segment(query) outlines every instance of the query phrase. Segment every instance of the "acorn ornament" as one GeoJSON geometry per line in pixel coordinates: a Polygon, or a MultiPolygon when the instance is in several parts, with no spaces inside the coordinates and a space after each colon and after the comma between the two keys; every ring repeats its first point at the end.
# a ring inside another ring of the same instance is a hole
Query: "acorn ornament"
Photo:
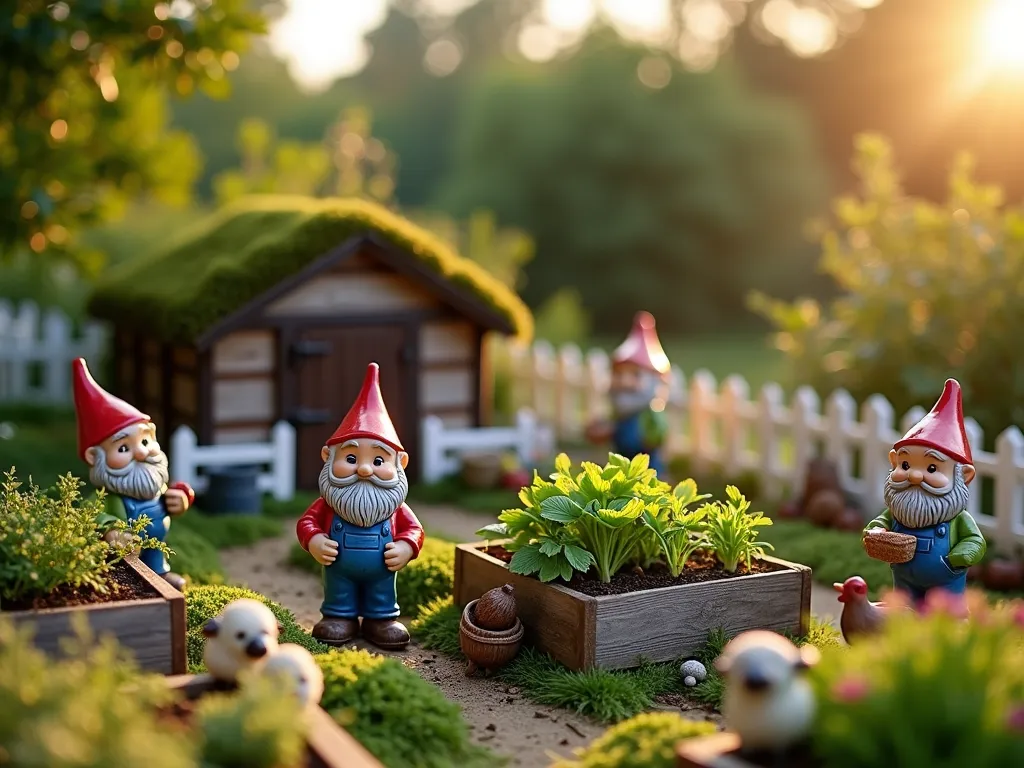
{"type": "Polygon", "coordinates": [[[474,615],[475,624],[480,628],[493,631],[502,631],[510,629],[515,625],[517,617],[513,584],[506,584],[501,587],[490,590],[481,597],[475,606],[474,615]]]}

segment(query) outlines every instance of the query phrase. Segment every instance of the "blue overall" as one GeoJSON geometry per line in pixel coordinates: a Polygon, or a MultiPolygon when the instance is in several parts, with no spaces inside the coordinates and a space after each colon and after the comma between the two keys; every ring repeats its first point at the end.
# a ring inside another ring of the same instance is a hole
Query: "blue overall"
{"type": "Polygon", "coordinates": [[[353,618],[386,619],[399,617],[396,589],[396,574],[388,570],[384,562],[385,545],[393,541],[392,517],[371,527],[361,527],[344,521],[335,514],[328,536],[339,545],[337,557],[331,565],[325,567],[323,579],[324,595],[321,612],[325,618],[353,618]]]}
{"type": "Polygon", "coordinates": [[[891,531],[912,535],[917,538],[917,547],[913,559],[906,563],[891,564],[895,587],[909,592],[916,601],[922,600],[929,589],[940,588],[957,595],[965,593],[967,568],[955,568],[949,564],[948,557],[951,549],[950,542],[950,523],[945,523],[923,528],[909,528],[893,520],[891,531]]]}
{"type": "MultiPolygon", "coordinates": [[[[142,535],[157,539],[161,542],[165,541],[170,522],[161,496],[150,500],[140,500],[121,496],[129,524],[134,523],[140,516],[145,515],[151,520],[144,530],[142,535]]],[[[140,560],[157,574],[164,574],[170,571],[169,563],[161,551],[150,549],[143,549],[139,554],[140,560]]]]}
{"type": "Polygon", "coordinates": [[[613,448],[615,452],[630,459],[638,454],[648,454],[650,458],[649,467],[656,470],[660,477],[663,473],[663,467],[660,455],[660,448],[649,448],[645,446],[641,426],[641,411],[616,422],[612,438],[613,448]]]}

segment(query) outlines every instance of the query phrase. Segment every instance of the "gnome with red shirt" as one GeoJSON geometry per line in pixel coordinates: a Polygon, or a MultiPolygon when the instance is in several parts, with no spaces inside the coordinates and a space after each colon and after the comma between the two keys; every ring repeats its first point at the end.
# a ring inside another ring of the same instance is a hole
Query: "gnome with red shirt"
{"type": "MultiPolygon", "coordinates": [[[[149,416],[126,402],[109,394],[94,381],[83,358],[79,358],[72,362],[73,391],[77,422],[79,455],[90,467],[91,484],[108,492],[107,510],[96,519],[107,541],[125,534],[113,527],[118,519],[133,523],[144,515],[150,520],[143,534],[163,542],[170,527],[169,515],[181,515],[193,504],[196,495],[186,483],[169,484],[168,461],[156,438],[156,429],[149,416]]],[[[139,555],[140,560],[179,591],[185,586],[184,578],[172,572],[164,553],[153,549],[143,549],[139,555]]]]}
{"type": "Polygon", "coordinates": [[[641,453],[650,455],[649,466],[661,474],[664,469],[661,458],[661,449],[667,437],[667,419],[664,411],[667,401],[671,365],[662,347],[655,329],[655,318],[648,312],[642,311],[636,314],[629,337],[612,353],[612,371],[610,393],[614,422],[591,424],[587,430],[587,438],[594,442],[611,441],[614,452],[630,458],[641,453]]]}
{"type": "Polygon", "coordinates": [[[934,408],[895,444],[889,455],[892,469],[886,481],[884,495],[888,508],[868,524],[863,534],[865,540],[877,530],[886,530],[914,536],[917,541],[913,558],[908,562],[891,564],[895,588],[908,592],[919,604],[931,589],[941,589],[956,595],[965,593],[967,568],[982,562],[986,549],[986,542],[976,522],[966,509],[969,497],[968,487],[976,475],[963,418],[961,391],[957,381],[949,378],[934,408]]]}
{"type": "Polygon", "coordinates": [[[404,648],[411,638],[406,628],[397,619],[400,614],[396,592],[396,574],[418,555],[424,539],[423,528],[405,501],[409,486],[405,471],[409,459],[396,433],[380,393],[378,365],[371,362],[356,401],[320,453],[324,464],[319,481],[321,498],[314,502],[296,524],[299,543],[324,567],[322,617],[312,630],[313,636],[329,645],[341,645],[358,636],[362,617],[362,637],[382,649],[404,648]]]}

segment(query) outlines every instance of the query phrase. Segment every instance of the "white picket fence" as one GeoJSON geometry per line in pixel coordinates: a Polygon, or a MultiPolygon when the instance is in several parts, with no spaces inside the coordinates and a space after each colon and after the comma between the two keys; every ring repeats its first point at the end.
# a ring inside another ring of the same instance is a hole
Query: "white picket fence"
{"type": "Polygon", "coordinates": [[[281,420],[272,427],[270,442],[262,444],[243,444],[199,445],[196,434],[186,426],[179,427],[172,435],[170,450],[170,474],[173,480],[186,482],[198,492],[205,491],[209,480],[198,472],[200,468],[258,465],[269,467],[260,473],[257,482],[260,491],[271,493],[276,500],[289,500],[294,496],[296,477],[296,438],[294,426],[281,420]]]}
{"type": "MultiPolygon", "coordinates": [[[[799,387],[788,402],[780,385],[768,382],[755,395],[741,376],[729,376],[720,386],[707,371],[696,371],[689,380],[676,367],[672,370],[672,395],[667,410],[670,425],[667,456],[687,456],[693,465],[722,467],[730,475],[745,472],[757,473],[768,496],[800,492],[808,460],[822,454],[837,463],[844,489],[859,500],[867,516],[884,509],[883,486],[890,467],[887,455],[894,442],[922,417],[926,409],[915,406],[897,423],[892,405],[881,395],[872,395],[860,407],[846,391],[835,391],[822,406],[813,388],[799,387]],[[855,452],[859,459],[859,471],[854,475],[855,452]]],[[[572,344],[557,350],[543,341],[528,347],[508,345],[506,350],[514,407],[531,407],[542,423],[551,424],[559,441],[582,440],[587,422],[608,416],[607,392],[610,379],[609,355],[597,349],[584,353],[572,344]]],[[[984,450],[984,436],[978,424],[968,417],[966,424],[978,477],[971,485],[970,509],[996,550],[1009,551],[1024,545],[1024,499],[1020,485],[1024,474],[1024,435],[1015,425],[1002,432],[994,442],[994,452],[984,450]],[[984,478],[992,478],[993,514],[981,514],[984,478]]]]}
{"type": "Polygon", "coordinates": [[[98,360],[105,350],[106,332],[100,323],[86,323],[80,338],[74,337],[72,321],[61,311],[52,309],[43,313],[34,302],[26,301],[16,306],[0,299],[0,401],[33,402],[60,404],[70,402],[72,394],[70,380],[71,360],[81,356],[92,362],[98,360]]]}
{"type": "Polygon", "coordinates": [[[442,419],[436,416],[428,416],[423,419],[421,435],[421,475],[424,482],[436,482],[459,471],[461,454],[473,452],[514,451],[526,466],[531,466],[534,462],[545,460],[554,453],[554,441],[552,431],[540,425],[532,411],[524,408],[517,411],[514,427],[452,428],[445,428],[442,419]]]}

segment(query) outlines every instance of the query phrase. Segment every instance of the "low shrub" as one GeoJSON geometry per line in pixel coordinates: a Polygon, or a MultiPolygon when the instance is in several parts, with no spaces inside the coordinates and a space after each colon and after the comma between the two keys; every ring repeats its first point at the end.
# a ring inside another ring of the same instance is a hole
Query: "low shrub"
{"type": "Polygon", "coordinates": [[[134,547],[159,549],[167,553],[167,545],[142,534],[149,521],[145,516],[132,524],[118,522],[117,529],[134,533],[136,545],[109,545],[98,534],[95,520],[104,507],[104,494],[84,500],[79,490],[85,484],[68,474],[58,478],[54,496],[48,495],[33,485],[23,492],[12,468],[0,486],[0,600],[17,600],[49,593],[57,587],[90,588],[102,594],[107,591],[107,575],[114,564],[132,551],[134,547]]]}
{"type": "Polygon", "coordinates": [[[174,520],[172,529],[184,528],[200,536],[216,549],[248,546],[264,539],[280,535],[282,531],[282,521],[268,516],[258,515],[234,514],[214,515],[203,513],[201,509],[197,508],[174,520]]]}
{"type": "Polygon", "coordinates": [[[439,597],[422,607],[417,616],[410,626],[410,631],[420,645],[429,650],[435,650],[457,658],[462,658],[459,637],[459,627],[463,610],[454,604],[451,594],[447,597],[439,597]]]}
{"type": "Polygon", "coordinates": [[[449,768],[453,766],[492,766],[502,763],[495,754],[470,742],[468,729],[457,704],[447,699],[439,690],[394,659],[371,654],[362,650],[333,650],[317,657],[325,678],[325,692],[320,704],[348,731],[389,768],[449,768]]]}
{"type": "Polygon", "coordinates": [[[202,625],[209,619],[217,616],[227,604],[235,600],[245,598],[259,600],[269,607],[283,628],[279,642],[299,644],[314,654],[328,651],[329,647],[316,640],[297,623],[294,616],[289,610],[258,593],[244,588],[218,585],[203,586],[188,587],[185,593],[186,602],[187,650],[188,665],[191,672],[203,672],[203,657],[204,640],[202,634],[202,625]]]}
{"type": "Polygon", "coordinates": [[[187,515],[174,521],[168,532],[166,540],[174,553],[168,559],[173,571],[187,577],[190,584],[199,585],[222,584],[225,580],[225,575],[218,551],[209,541],[189,527],[180,525],[178,523],[188,517],[187,515]]]}
{"type": "Polygon", "coordinates": [[[980,592],[970,598],[971,617],[967,622],[941,605],[932,606],[925,616],[909,611],[892,612],[881,637],[849,648],[827,650],[810,674],[820,703],[811,741],[817,754],[830,768],[858,768],[894,764],[911,768],[969,765],[973,768],[998,768],[1009,765],[1024,765],[1024,603],[990,607],[980,592]]]}
{"type": "Polygon", "coordinates": [[[668,712],[653,712],[640,714],[613,727],[586,748],[578,750],[576,759],[558,760],[550,768],[672,768],[675,764],[675,746],[682,740],[712,733],[716,730],[713,723],[689,720],[676,713],[668,712]]]}

